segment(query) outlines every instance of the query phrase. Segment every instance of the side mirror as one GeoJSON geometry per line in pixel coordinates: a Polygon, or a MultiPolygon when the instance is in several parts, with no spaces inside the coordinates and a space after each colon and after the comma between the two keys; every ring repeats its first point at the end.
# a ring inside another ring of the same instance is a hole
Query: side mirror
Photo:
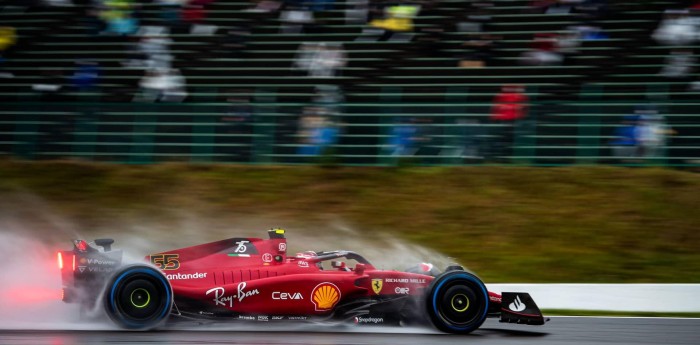
{"type": "Polygon", "coordinates": [[[355,270],[355,274],[360,275],[362,275],[364,272],[366,267],[365,264],[359,263],[357,263],[354,270],[355,270]]]}

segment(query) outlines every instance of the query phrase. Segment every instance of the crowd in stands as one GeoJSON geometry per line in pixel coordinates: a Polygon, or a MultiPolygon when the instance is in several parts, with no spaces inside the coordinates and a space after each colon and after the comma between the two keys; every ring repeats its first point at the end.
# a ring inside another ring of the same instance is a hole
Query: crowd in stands
{"type": "Polygon", "coordinates": [[[637,159],[657,157],[661,156],[667,140],[668,136],[676,133],[673,129],[666,125],[664,116],[653,106],[644,105],[646,106],[638,106],[633,115],[625,116],[621,126],[617,127],[616,133],[616,137],[611,143],[616,157],[622,161],[633,161],[637,159]]]}
{"type": "Polygon", "coordinates": [[[13,76],[11,73],[3,71],[3,66],[5,62],[5,56],[12,46],[15,45],[17,39],[16,35],[16,31],[14,27],[9,27],[5,26],[0,28],[0,78],[9,78],[13,76]]]}
{"type": "MultiPolygon", "coordinates": [[[[131,58],[121,62],[124,69],[137,69],[143,72],[132,100],[138,102],[186,102],[190,94],[184,69],[193,66],[204,66],[202,59],[213,56],[245,59],[255,23],[243,22],[220,27],[207,21],[208,7],[217,0],[39,0],[20,2],[20,6],[80,6],[84,11],[81,21],[87,24],[92,34],[119,39],[129,43],[131,58]],[[210,42],[191,55],[173,53],[171,35],[175,32],[194,35],[210,42]],[[161,25],[145,25],[142,21],[141,6],[146,3],[159,5],[161,25]]],[[[503,36],[492,33],[489,28],[493,23],[495,2],[489,0],[469,1],[469,8],[454,27],[434,26],[417,28],[414,23],[426,10],[439,5],[439,1],[427,0],[396,1],[346,0],[344,23],[365,25],[355,40],[359,42],[412,42],[416,48],[406,50],[405,55],[454,57],[454,65],[467,69],[481,69],[493,66],[504,66],[506,62],[496,59],[503,36]],[[465,33],[460,51],[447,53],[442,47],[444,34],[449,31],[465,33]]],[[[296,126],[296,136],[300,144],[298,153],[304,155],[320,155],[337,143],[342,132],[343,90],[332,81],[342,75],[353,59],[340,42],[309,41],[299,45],[289,67],[291,74],[321,79],[314,98],[300,113],[296,126]]],[[[549,16],[575,13],[578,23],[549,31],[532,33],[528,49],[511,63],[532,66],[565,66],[574,57],[582,54],[580,47],[586,42],[606,40],[611,37],[599,22],[615,14],[609,0],[533,0],[525,13],[549,16]]],[[[700,40],[700,3],[667,10],[650,38],[667,49],[665,63],[658,73],[666,78],[686,80],[690,90],[700,90],[700,84],[694,76],[697,59],[691,46],[700,40]]],[[[514,83],[503,85],[493,98],[487,125],[492,125],[494,141],[485,148],[468,141],[464,142],[465,152],[484,157],[507,157],[517,135],[517,123],[528,118],[529,100],[525,86],[514,83]]],[[[634,114],[625,117],[610,143],[614,156],[631,159],[657,156],[674,130],[665,124],[664,116],[652,107],[639,107],[634,114]]],[[[262,0],[250,3],[249,12],[279,19],[279,34],[287,35],[317,32],[316,24],[323,19],[324,11],[335,8],[335,0],[262,0]]],[[[99,91],[103,71],[98,61],[76,60],[74,70],[68,75],[53,69],[42,69],[43,81],[33,84],[33,89],[51,99],[67,88],[83,92],[99,91]]],[[[427,117],[402,117],[396,122],[387,145],[391,155],[415,155],[431,141],[430,126],[424,126],[434,120],[427,117]]],[[[253,115],[250,96],[235,95],[227,98],[229,110],[222,118],[224,133],[250,134],[253,115]]],[[[6,53],[16,44],[17,36],[14,27],[2,26],[0,30],[0,78],[11,78],[13,74],[3,71],[6,53]]],[[[251,153],[233,146],[231,154],[246,157],[251,153]]],[[[400,65],[400,57],[390,61],[400,65]]]]}

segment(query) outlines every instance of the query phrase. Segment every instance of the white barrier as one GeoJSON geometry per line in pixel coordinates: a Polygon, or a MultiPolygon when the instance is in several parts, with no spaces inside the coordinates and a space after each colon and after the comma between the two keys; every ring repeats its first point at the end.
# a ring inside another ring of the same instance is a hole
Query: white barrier
{"type": "Polygon", "coordinates": [[[526,292],[530,294],[541,309],[566,309],[589,310],[624,311],[668,312],[700,312],[700,284],[486,284],[490,291],[499,293],[504,291],[513,292],[526,292]]]}

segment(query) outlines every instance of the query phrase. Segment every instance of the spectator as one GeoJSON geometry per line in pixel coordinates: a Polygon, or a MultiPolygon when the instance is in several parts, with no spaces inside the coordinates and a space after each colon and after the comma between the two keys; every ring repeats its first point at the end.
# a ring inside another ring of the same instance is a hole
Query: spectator
{"type": "Polygon", "coordinates": [[[560,54],[564,63],[569,60],[572,56],[577,55],[582,42],[603,39],[607,39],[607,35],[600,30],[600,28],[589,26],[569,26],[565,31],[556,36],[556,44],[555,48],[556,52],[560,54]]]}
{"type": "Polygon", "coordinates": [[[369,12],[369,0],[349,0],[346,2],[345,17],[345,24],[366,24],[368,20],[369,12]]]}
{"type": "Polygon", "coordinates": [[[640,114],[638,129],[639,150],[638,151],[640,156],[647,159],[654,158],[661,158],[666,145],[668,135],[675,134],[675,131],[666,125],[664,117],[658,113],[655,108],[648,108],[638,112],[640,114]]]}
{"type": "Polygon", "coordinates": [[[386,40],[395,41],[410,41],[413,36],[413,21],[420,11],[421,7],[417,5],[397,5],[384,7],[384,18],[374,19],[369,22],[370,29],[365,29],[362,33],[356,40],[359,41],[382,41],[386,40]]]}
{"type": "Polygon", "coordinates": [[[99,66],[96,62],[90,61],[78,61],[76,69],[72,77],[73,86],[80,91],[90,91],[94,88],[97,83],[99,79],[99,66]]]}
{"type": "Polygon", "coordinates": [[[692,44],[696,40],[697,30],[695,20],[688,15],[689,14],[688,10],[666,10],[664,18],[657,29],[653,33],[652,38],[662,45],[676,46],[680,46],[692,44]]]}
{"type": "Polygon", "coordinates": [[[409,156],[415,154],[417,151],[417,137],[418,129],[413,118],[410,119],[400,118],[398,123],[393,126],[389,144],[391,149],[391,155],[398,156],[409,156]]]}
{"type": "Polygon", "coordinates": [[[138,30],[138,21],[132,17],[133,4],[128,0],[107,0],[103,2],[104,8],[100,15],[100,16],[107,25],[106,30],[102,33],[120,35],[130,35],[134,33],[138,30]]]}
{"type": "Polygon", "coordinates": [[[180,25],[180,14],[184,5],[188,3],[189,0],[157,0],[155,1],[161,5],[160,11],[161,10],[160,14],[161,18],[168,26],[173,27],[180,25]]]}
{"type": "Polygon", "coordinates": [[[263,13],[267,13],[276,12],[282,5],[283,4],[279,1],[273,0],[264,0],[257,2],[256,6],[247,10],[249,12],[263,13]]]}
{"type": "Polygon", "coordinates": [[[525,52],[522,56],[521,63],[528,65],[536,65],[540,66],[547,65],[558,65],[562,63],[563,57],[561,53],[557,51],[558,46],[556,34],[547,33],[539,33],[541,34],[536,34],[532,46],[532,50],[525,52]]]}
{"type": "Polygon", "coordinates": [[[486,26],[491,22],[492,18],[491,12],[494,6],[493,2],[487,1],[470,2],[470,9],[464,21],[457,23],[457,32],[465,32],[476,33],[486,31],[486,26]]]}
{"type": "Polygon", "coordinates": [[[531,2],[531,7],[536,13],[557,14],[567,14],[571,13],[574,8],[580,5],[586,1],[583,0],[535,0],[531,2]]]}
{"type": "Polygon", "coordinates": [[[144,61],[137,63],[148,69],[161,69],[165,70],[170,69],[173,58],[170,52],[170,45],[174,42],[170,39],[166,30],[152,29],[154,30],[145,30],[140,40],[138,47],[140,54],[144,57],[144,61]]]}
{"type": "Polygon", "coordinates": [[[334,6],[334,1],[336,0],[305,0],[304,2],[308,3],[309,5],[309,9],[314,12],[316,12],[332,10],[334,6]]]}
{"type": "Polygon", "coordinates": [[[583,3],[583,0],[558,0],[547,7],[545,14],[567,14],[571,13],[574,7],[579,4],[583,3]]]}
{"type": "Polygon", "coordinates": [[[436,140],[436,127],[433,126],[435,120],[431,117],[415,117],[413,120],[417,127],[417,131],[414,140],[416,144],[416,155],[434,155],[439,152],[439,148],[428,146],[436,140]]]}
{"type": "Polygon", "coordinates": [[[155,69],[153,70],[148,70],[140,82],[140,86],[142,89],[142,95],[136,98],[135,101],[150,102],[159,101],[166,102],[179,102],[187,97],[185,79],[177,69],[155,69]]]}
{"type": "Polygon", "coordinates": [[[59,100],[64,84],[64,78],[60,70],[52,69],[46,69],[41,71],[41,81],[36,83],[32,84],[32,90],[37,91],[42,101],[54,101],[59,100]]]}
{"type": "Polygon", "coordinates": [[[70,1],[72,0],[44,0],[44,2],[47,6],[62,7],[71,7],[75,5],[70,1]]]}
{"type": "Polygon", "coordinates": [[[3,26],[5,27],[0,27],[0,54],[16,44],[17,38],[16,33],[16,29],[13,27],[3,26]]]}
{"type": "Polygon", "coordinates": [[[182,17],[184,22],[190,25],[190,33],[197,35],[206,35],[210,36],[214,34],[218,28],[218,26],[214,25],[205,24],[206,16],[205,6],[211,2],[211,0],[191,0],[184,8],[182,12],[182,17]]]}
{"type": "Polygon", "coordinates": [[[338,118],[342,113],[342,104],[344,101],[344,97],[339,87],[334,85],[318,85],[316,88],[316,93],[313,99],[314,106],[325,109],[325,112],[332,118],[338,118]]]}
{"type": "Polygon", "coordinates": [[[284,10],[280,12],[280,33],[287,34],[298,34],[306,32],[306,27],[314,24],[315,20],[313,12],[309,10],[304,1],[286,1],[285,8],[284,10]]]}
{"type": "Polygon", "coordinates": [[[14,27],[0,27],[0,78],[11,78],[15,76],[11,73],[2,71],[6,59],[7,51],[14,45],[15,45],[17,40],[16,31],[14,27]]]}
{"type": "Polygon", "coordinates": [[[219,149],[218,151],[227,155],[232,161],[241,162],[250,162],[252,144],[253,124],[253,107],[250,102],[251,98],[250,94],[252,90],[235,90],[227,99],[228,104],[226,114],[220,118],[220,124],[222,125],[217,127],[217,141],[219,149]]]}
{"type": "Polygon", "coordinates": [[[294,64],[296,68],[307,72],[310,77],[319,78],[330,78],[335,77],[337,70],[346,66],[346,59],[345,52],[341,44],[337,43],[303,43],[298,50],[294,64]]]}
{"type": "Polygon", "coordinates": [[[301,145],[299,148],[298,153],[302,155],[310,155],[315,156],[324,154],[336,143],[339,131],[333,120],[328,117],[323,108],[311,107],[306,107],[303,114],[300,119],[299,128],[299,137],[301,145]]]}
{"type": "Polygon", "coordinates": [[[432,122],[432,118],[409,117],[411,118],[399,118],[397,124],[393,126],[391,135],[389,141],[389,146],[391,150],[391,155],[398,156],[411,156],[419,154],[432,154],[427,146],[433,139],[431,127],[432,122]]]}
{"type": "Polygon", "coordinates": [[[298,47],[296,54],[293,67],[297,69],[306,72],[309,76],[311,73],[313,64],[315,63],[315,59],[316,53],[318,49],[318,43],[314,43],[304,42],[298,47]]]}
{"type": "Polygon", "coordinates": [[[608,7],[607,0],[585,0],[579,4],[575,7],[577,12],[582,14],[586,21],[593,21],[598,20],[604,17],[608,11],[608,7]]]}
{"type": "Polygon", "coordinates": [[[693,68],[697,61],[691,50],[687,49],[677,49],[670,52],[672,53],[665,58],[665,65],[661,68],[660,74],[668,78],[685,78],[689,77],[693,70],[693,68]]]}
{"type": "Polygon", "coordinates": [[[182,10],[182,17],[183,21],[191,25],[200,24],[203,22],[206,16],[203,5],[191,1],[185,5],[182,10]]]}
{"type": "Polygon", "coordinates": [[[95,1],[85,5],[85,15],[79,18],[80,20],[87,30],[86,31],[91,35],[98,35],[106,31],[107,27],[106,22],[103,20],[102,15],[106,8],[104,4],[100,1],[95,1]]]}
{"type": "Polygon", "coordinates": [[[515,139],[515,128],[519,121],[525,118],[528,110],[528,97],[524,93],[524,88],[519,85],[504,85],[501,90],[494,98],[490,119],[493,126],[493,130],[496,138],[492,145],[491,155],[496,158],[509,155],[515,139]]]}
{"type": "Polygon", "coordinates": [[[556,0],[533,0],[530,5],[530,8],[532,12],[539,13],[545,13],[548,9],[552,5],[556,4],[556,0]]]}
{"type": "Polygon", "coordinates": [[[487,34],[481,34],[477,35],[472,35],[461,45],[465,48],[468,49],[461,57],[459,64],[460,67],[483,67],[491,64],[496,40],[500,39],[499,37],[487,34]]]}
{"type": "Polygon", "coordinates": [[[577,34],[576,35],[580,41],[589,41],[604,40],[609,38],[608,34],[604,32],[601,28],[597,26],[585,25],[581,25],[579,26],[570,26],[568,30],[573,31],[577,34]]]}
{"type": "MultiPolygon", "coordinates": [[[[445,42],[444,29],[439,27],[427,27],[419,29],[421,34],[418,36],[413,44],[404,51],[404,53],[399,57],[404,60],[409,59],[425,57],[452,57],[453,55],[445,50],[452,48],[452,46],[445,42]]],[[[388,61],[389,63],[394,64],[399,63],[395,61],[393,62],[388,61]]]]}
{"type": "Polygon", "coordinates": [[[638,156],[639,133],[638,129],[639,119],[639,115],[629,115],[624,117],[622,123],[615,130],[614,138],[611,142],[614,158],[622,162],[638,156]]]}
{"type": "Polygon", "coordinates": [[[458,119],[456,124],[459,135],[456,141],[456,150],[455,154],[461,157],[471,160],[483,158],[481,155],[483,154],[480,140],[481,125],[477,120],[470,118],[458,119]]]}
{"type": "Polygon", "coordinates": [[[233,27],[228,29],[218,45],[214,49],[222,53],[227,57],[238,58],[243,58],[245,55],[250,35],[250,29],[247,27],[233,27]]]}

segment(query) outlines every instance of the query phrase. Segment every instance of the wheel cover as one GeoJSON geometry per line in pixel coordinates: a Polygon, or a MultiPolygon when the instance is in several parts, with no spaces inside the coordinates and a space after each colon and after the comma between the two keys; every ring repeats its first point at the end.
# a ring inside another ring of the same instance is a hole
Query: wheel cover
{"type": "Polygon", "coordinates": [[[466,295],[462,294],[457,294],[452,297],[451,301],[451,305],[453,309],[457,312],[461,312],[460,313],[465,311],[469,308],[470,304],[470,300],[466,295]]]}
{"type": "Polygon", "coordinates": [[[151,297],[149,292],[145,289],[141,288],[136,288],[138,289],[133,290],[130,296],[130,300],[133,306],[137,308],[142,308],[146,307],[150,303],[151,297]]]}
{"type": "Polygon", "coordinates": [[[477,306],[471,307],[471,300],[476,300],[476,295],[472,288],[468,285],[463,285],[460,281],[456,281],[440,290],[441,295],[438,299],[438,310],[440,317],[444,319],[449,324],[457,326],[463,326],[472,323],[479,315],[477,306]]]}

